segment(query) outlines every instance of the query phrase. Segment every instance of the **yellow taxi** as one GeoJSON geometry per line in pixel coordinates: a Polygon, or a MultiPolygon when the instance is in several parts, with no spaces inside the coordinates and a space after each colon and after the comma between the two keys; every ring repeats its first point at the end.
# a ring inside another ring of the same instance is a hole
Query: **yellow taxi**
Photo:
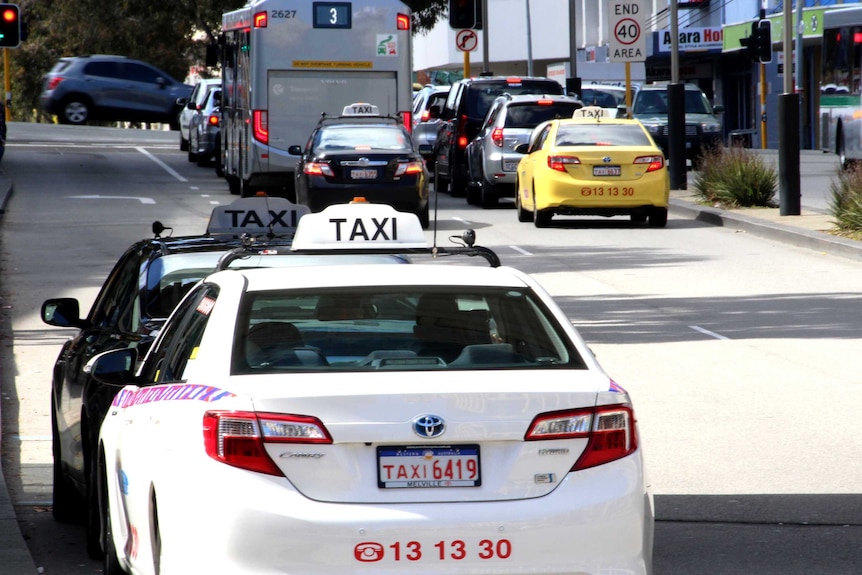
{"type": "Polygon", "coordinates": [[[664,227],[667,222],[670,183],[666,160],[661,150],[638,120],[608,117],[601,114],[586,114],[575,118],[550,120],[536,127],[528,143],[515,149],[524,155],[518,166],[516,205],[519,222],[534,222],[536,227],[547,227],[554,215],[593,215],[604,216],[629,215],[635,223],[648,222],[649,227],[664,227]]]}

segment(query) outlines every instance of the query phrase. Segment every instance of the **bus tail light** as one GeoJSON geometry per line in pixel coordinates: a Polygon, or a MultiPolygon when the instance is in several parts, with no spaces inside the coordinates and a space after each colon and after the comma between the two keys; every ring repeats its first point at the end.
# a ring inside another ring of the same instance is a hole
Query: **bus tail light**
{"type": "Polygon", "coordinates": [[[412,133],[413,124],[412,123],[412,111],[402,111],[401,114],[403,124],[408,131],[412,133]]]}
{"type": "Polygon", "coordinates": [[[410,20],[410,16],[402,13],[398,13],[396,17],[397,30],[402,31],[409,31],[411,22],[410,20]]]}
{"type": "Polygon", "coordinates": [[[268,110],[253,110],[253,130],[254,138],[260,142],[268,145],[268,110]]]}
{"type": "Polygon", "coordinates": [[[588,444],[570,471],[578,471],[620,459],[629,455],[637,449],[637,440],[636,423],[633,411],[629,405],[613,405],[592,408],[541,414],[533,420],[525,437],[526,441],[557,439],[588,438],[588,444]]]}
{"type": "Polygon", "coordinates": [[[267,11],[257,12],[259,13],[254,14],[253,19],[253,24],[255,28],[263,28],[267,27],[268,22],[267,11]]]}
{"type": "Polygon", "coordinates": [[[284,475],[267,453],[265,447],[265,443],[283,443],[306,444],[332,443],[332,439],[323,425],[317,418],[306,416],[236,411],[209,411],[204,414],[203,421],[204,444],[207,455],[220,462],[247,470],[278,476],[284,475]]]}

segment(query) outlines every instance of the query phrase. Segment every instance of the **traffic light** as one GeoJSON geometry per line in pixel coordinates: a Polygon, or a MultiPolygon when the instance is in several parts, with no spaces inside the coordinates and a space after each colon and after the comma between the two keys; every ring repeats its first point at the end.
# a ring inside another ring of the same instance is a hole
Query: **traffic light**
{"type": "Polygon", "coordinates": [[[753,62],[768,63],[772,61],[772,51],[771,22],[767,19],[763,19],[752,22],[751,36],[745,38],[741,38],[740,42],[742,46],[746,47],[750,58],[753,62]]]}
{"type": "Polygon", "coordinates": [[[0,47],[10,48],[19,47],[21,39],[21,29],[19,7],[14,4],[0,4],[0,47]]]}
{"type": "Polygon", "coordinates": [[[768,63],[772,61],[772,48],[771,21],[767,19],[762,19],[757,22],[755,35],[756,41],[757,60],[762,63],[768,63]]]}
{"type": "Polygon", "coordinates": [[[449,23],[451,28],[456,29],[482,29],[482,0],[449,0],[449,23]]]}

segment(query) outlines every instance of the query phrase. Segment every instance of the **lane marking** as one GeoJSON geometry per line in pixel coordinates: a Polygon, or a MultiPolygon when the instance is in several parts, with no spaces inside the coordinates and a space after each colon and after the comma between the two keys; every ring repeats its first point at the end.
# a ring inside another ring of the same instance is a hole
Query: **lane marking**
{"type": "Polygon", "coordinates": [[[689,328],[708,336],[721,340],[731,340],[727,337],[695,325],[696,326],[689,326],[689,328]]]}
{"type": "Polygon", "coordinates": [[[509,247],[513,250],[518,252],[524,255],[530,256],[534,255],[532,253],[517,246],[510,245],[509,247]]]}
{"type": "Polygon", "coordinates": [[[90,195],[80,195],[78,196],[68,196],[69,198],[76,199],[113,199],[134,200],[139,201],[143,204],[156,204],[156,201],[151,198],[144,197],[122,196],[112,196],[90,195]]]}
{"type": "Polygon", "coordinates": [[[181,182],[187,182],[188,180],[182,176],[166,164],[145,149],[141,147],[136,147],[135,149],[149,158],[156,163],[161,167],[168,173],[174,177],[181,182]]]}

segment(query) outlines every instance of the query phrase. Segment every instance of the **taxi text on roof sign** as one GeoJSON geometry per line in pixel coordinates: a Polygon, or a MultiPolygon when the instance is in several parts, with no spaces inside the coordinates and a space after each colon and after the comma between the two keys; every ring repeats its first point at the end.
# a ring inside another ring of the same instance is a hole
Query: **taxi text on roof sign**
{"type": "Polygon", "coordinates": [[[277,235],[292,234],[296,231],[298,222],[303,215],[310,213],[310,209],[306,206],[294,204],[283,198],[264,196],[254,196],[239,199],[226,206],[219,206],[213,209],[207,229],[207,234],[238,234],[247,233],[254,235],[272,233],[277,235]]]}
{"type": "Polygon", "coordinates": [[[300,221],[291,247],[293,251],[324,249],[373,249],[377,246],[381,249],[404,248],[428,248],[418,217],[414,213],[400,212],[387,204],[352,203],[331,205],[320,212],[306,215],[300,221]]]}
{"type": "Polygon", "coordinates": [[[582,117],[593,118],[610,117],[611,115],[607,109],[597,106],[587,106],[574,111],[572,118],[578,118],[582,117]]]}
{"type": "Polygon", "coordinates": [[[344,107],[342,113],[343,116],[380,116],[378,106],[367,103],[354,103],[344,107]]]}

